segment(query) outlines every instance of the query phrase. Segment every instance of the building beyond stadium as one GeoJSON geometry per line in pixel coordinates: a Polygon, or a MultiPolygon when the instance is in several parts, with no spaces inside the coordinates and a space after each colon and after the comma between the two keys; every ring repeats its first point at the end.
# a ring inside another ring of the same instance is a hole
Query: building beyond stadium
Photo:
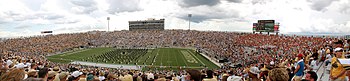
{"type": "Polygon", "coordinates": [[[156,20],[152,18],[147,20],[133,21],[129,21],[129,29],[130,31],[137,30],[164,30],[164,19],[162,19],[156,20]]]}

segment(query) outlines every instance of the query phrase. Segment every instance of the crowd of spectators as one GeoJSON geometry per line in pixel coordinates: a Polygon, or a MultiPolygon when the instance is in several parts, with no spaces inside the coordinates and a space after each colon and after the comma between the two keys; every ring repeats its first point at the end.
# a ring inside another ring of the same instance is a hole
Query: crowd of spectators
{"type": "MultiPolygon", "coordinates": [[[[94,80],[117,81],[130,81],[167,80],[180,81],[191,80],[198,81],[202,80],[211,81],[230,81],[249,80],[256,81],[259,79],[274,81],[291,80],[298,71],[307,68],[307,79],[314,79],[315,66],[320,62],[324,62],[334,64],[333,53],[336,48],[343,48],[344,54],[349,51],[349,40],[326,37],[299,36],[271,35],[244,33],[209,31],[166,30],[164,31],[119,31],[109,32],[93,31],[82,33],[78,33],[50,35],[31,37],[18,38],[2,40],[0,43],[1,63],[0,70],[1,80],[10,81],[19,81],[23,80],[28,81],[67,81],[90,81],[94,80]],[[230,63],[226,63],[221,69],[207,70],[209,69],[198,70],[162,71],[144,71],[116,69],[70,64],[61,64],[48,61],[44,56],[57,54],[77,48],[84,47],[93,47],[104,46],[127,48],[136,48],[179,47],[194,48],[216,61],[220,59],[228,59],[230,63]],[[337,46],[338,40],[342,40],[342,47],[337,46]],[[238,64],[242,66],[233,68],[229,65],[234,65],[238,64]],[[306,65],[301,68],[301,60],[306,65]],[[298,59],[293,59],[297,57],[301,57],[298,59]]],[[[339,77],[331,77],[333,80],[339,77]]]]}

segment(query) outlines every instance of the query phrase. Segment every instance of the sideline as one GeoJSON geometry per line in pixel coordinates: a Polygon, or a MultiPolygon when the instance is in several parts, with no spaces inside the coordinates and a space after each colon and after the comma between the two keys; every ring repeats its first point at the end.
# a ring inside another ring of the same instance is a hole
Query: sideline
{"type": "Polygon", "coordinates": [[[73,61],[75,62],[71,62],[71,64],[78,64],[90,66],[104,67],[109,68],[124,69],[131,69],[136,70],[140,70],[143,69],[135,65],[129,65],[115,64],[109,64],[99,63],[87,62],[77,61],[73,61]]]}

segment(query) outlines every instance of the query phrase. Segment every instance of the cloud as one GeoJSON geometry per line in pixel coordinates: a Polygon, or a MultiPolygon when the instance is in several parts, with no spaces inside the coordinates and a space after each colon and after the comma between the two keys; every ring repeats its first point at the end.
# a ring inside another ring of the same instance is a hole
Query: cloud
{"type": "Polygon", "coordinates": [[[29,32],[40,33],[41,29],[48,30],[58,30],[54,33],[69,33],[82,31],[99,30],[107,30],[107,22],[106,17],[111,17],[110,25],[111,29],[119,30],[128,29],[128,25],[127,21],[132,20],[141,20],[149,18],[165,18],[166,22],[165,29],[187,29],[188,25],[188,14],[192,14],[191,21],[191,28],[198,30],[234,31],[238,31],[251,32],[252,23],[262,19],[275,19],[276,21],[281,23],[280,33],[297,32],[346,32],[344,33],[350,32],[350,11],[349,0],[275,0],[38,0],[34,1],[22,0],[0,0],[0,26],[6,31],[4,35],[19,36],[25,34],[18,30],[15,29],[24,29],[29,32]]]}
{"type": "Polygon", "coordinates": [[[61,14],[52,13],[48,12],[37,12],[39,13],[35,13],[32,17],[33,19],[37,18],[40,18],[50,20],[56,20],[62,18],[66,17],[65,16],[61,14]]]}
{"type": "Polygon", "coordinates": [[[54,24],[72,24],[80,22],[81,21],[77,19],[73,19],[63,18],[64,19],[59,19],[54,21],[54,24]]]}
{"type": "Polygon", "coordinates": [[[268,4],[266,3],[273,1],[271,0],[253,0],[251,1],[253,5],[258,4],[268,4]]]}
{"type": "Polygon", "coordinates": [[[179,1],[178,1],[180,6],[183,7],[188,7],[186,8],[190,7],[201,6],[201,5],[212,6],[216,5],[220,3],[220,0],[181,0],[179,1]]]}
{"type": "Polygon", "coordinates": [[[140,7],[140,0],[107,0],[108,4],[109,2],[109,7],[108,7],[109,9],[107,11],[108,13],[113,14],[123,12],[132,12],[144,10],[140,7]]]}
{"type": "Polygon", "coordinates": [[[62,27],[62,26],[55,29],[53,29],[53,31],[58,32],[63,32],[67,33],[72,32],[83,32],[95,30],[100,30],[105,28],[107,28],[99,25],[90,24],[86,24],[84,25],[70,25],[66,27],[62,27]]]}
{"type": "Polygon", "coordinates": [[[324,10],[324,9],[330,5],[335,1],[339,1],[337,0],[309,0],[307,1],[311,2],[311,9],[318,11],[324,10]]]}
{"type": "Polygon", "coordinates": [[[30,28],[32,26],[28,25],[20,25],[14,28],[15,29],[23,29],[30,28]]]}
{"type": "Polygon", "coordinates": [[[244,0],[227,0],[227,1],[236,3],[240,3],[244,0]]]}
{"type": "Polygon", "coordinates": [[[350,7],[349,3],[344,3],[344,5],[343,3],[339,9],[340,12],[344,14],[350,14],[350,7]]]}
{"type": "Polygon", "coordinates": [[[98,9],[97,7],[97,3],[93,0],[71,0],[70,3],[72,3],[74,6],[70,9],[73,11],[74,11],[79,14],[89,14],[98,9]]]}
{"type": "Polygon", "coordinates": [[[41,4],[42,4],[47,0],[19,0],[23,2],[25,6],[26,6],[31,10],[35,11],[39,11],[41,6],[41,4]]]}
{"type": "Polygon", "coordinates": [[[192,14],[191,21],[192,22],[198,23],[209,20],[214,19],[220,19],[235,18],[239,16],[238,12],[234,10],[229,10],[231,9],[227,10],[223,9],[222,8],[217,6],[215,7],[201,6],[197,6],[199,7],[193,7],[188,9],[184,9],[184,12],[185,13],[179,13],[180,15],[176,16],[179,18],[184,20],[188,20],[188,15],[189,13],[192,14]],[[185,11],[190,11],[188,10],[193,10],[187,13],[185,11]]]}
{"type": "Polygon", "coordinates": [[[9,21],[5,19],[5,18],[0,16],[0,24],[8,23],[9,21]]]}

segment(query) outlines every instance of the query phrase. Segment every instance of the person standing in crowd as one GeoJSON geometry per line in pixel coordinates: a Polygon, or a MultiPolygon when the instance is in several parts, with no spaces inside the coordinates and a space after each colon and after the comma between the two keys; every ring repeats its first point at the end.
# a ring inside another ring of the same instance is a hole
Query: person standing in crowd
{"type": "Polygon", "coordinates": [[[346,71],[343,66],[344,65],[340,64],[339,60],[337,59],[342,58],[343,49],[341,48],[337,48],[333,51],[335,51],[335,57],[332,58],[331,65],[332,66],[330,72],[330,79],[333,81],[345,81],[346,71]]]}
{"type": "Polygon", "coordinates": [[[303,54],[298,54],[297,56],[299,60],[298,61],[296,65],[296,68],[294,72],[295,73],[294,80],[295,81],[301,81],[304,73],[303,74],[304,70],[304,66],[305,66],[303,59],[303,54]]]}
{"type": "Polygon", "coordinates": [[[315,58],[310,58],[311,61],[310,66],[310,70],[316,71],[317,69],[317,59],[315,58]]]}
{"type": "Polygon", "coordinates": [[[326,55],[327,53],[326,57],[325,66],[328,66],[329,62],[330,64],[332,60],[332,57],[331,52],[329,48],[326,49],[326,55]]]}

